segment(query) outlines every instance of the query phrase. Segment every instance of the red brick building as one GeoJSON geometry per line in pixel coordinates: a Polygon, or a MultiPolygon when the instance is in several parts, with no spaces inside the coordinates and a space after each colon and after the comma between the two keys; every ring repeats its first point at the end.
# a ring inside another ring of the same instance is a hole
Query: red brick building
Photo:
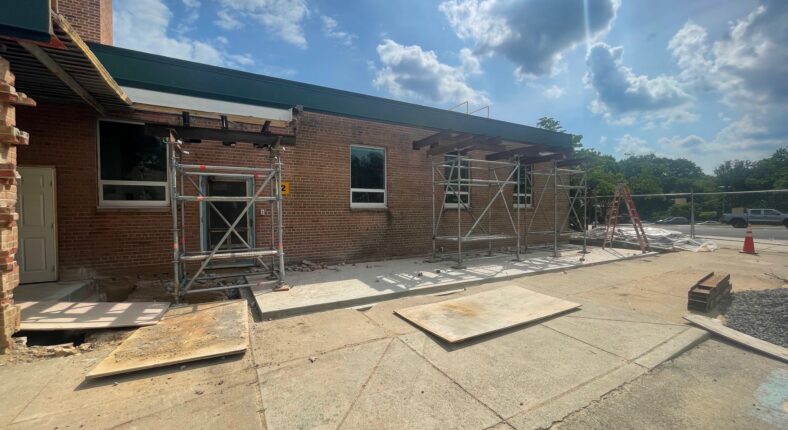
{"type": "MultiPolygon", "coordinates": [[[[283,179],[291,187],[283,202],[284,254],[288,261],[310,260],[322,262],[356,261],[429,254],[432,244],[432,163],[442,160],[445,154],[427,155],[432,148],[448,145],[480,160],[492,152],[515,151],[527,164],[567,158],[571,151],[571,136],[516,124],[127,50],[111,46],[111,0],[61,0],[53,2],[49,33],[8,22],[1,22],[0,57],[7,59],[16,75],[15,88],[36,100],[36,107],[20,107],[16,112],[15,128],[29,133],[29,145],[18,146],[20,233],[18,256],[23,282],[40,282],[125,273],[172,271],[173,245],[167,150],[161,139],[146,134],[150,126],[199,127],[287,137],[283,155],[283,179]],[[418,150],[413,143],[437,136],[418,150]],[[183,111],[190,112],[189,123],[184,125],[183,111]]],[[[186,144],[185,163],[268,167],[269,152],[238,140],[237,144],[202,138],[201,143],[186,144]]],[[[521,188],[519,201],[508,186],[486,226],[492,233],[508,229],[510,221],[502,216],[505,203],[521,202],[521,222],[539,218],[532,225],[545,225],[556,216],[551,208],[535,215],[532,202],[541,197],[539,177],[521,188]]],[[[212,248],[214,220],[195,204],[183,218],[190,231],[185,238],[186,247],[203,250],[212,248]]],[[[253,208],[242,233],[252,243],[270,239],[272,219],[262,206],[253,208]]],[[[214,180],[212,192],[248,195],[257,183],[214,180]]],[[[488,191],[482,187],[461,198],[472,207],[484,207],[488,191]]],[[[457,211],[448,207],[444,215],[448,230],[457,211]]],[[[473,178],[488,179],[489,172],[468,170],[473,178]]],[[[566,212],[566,201],[559,205],[561,220],[566,212]]],[[[513,246],[511,239],[495,246],[513,246]]],[[[444,193],[439,187],[438,206],[444,193]]]]}

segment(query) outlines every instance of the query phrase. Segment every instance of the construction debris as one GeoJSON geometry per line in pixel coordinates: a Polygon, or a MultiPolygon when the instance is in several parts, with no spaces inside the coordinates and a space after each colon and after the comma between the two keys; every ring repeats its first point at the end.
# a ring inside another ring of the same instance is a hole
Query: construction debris
{"type": "Polygon", "coordinates": [[[721,300],[729,295],[732,287],[730,281],[730,274],[711,272],[691,287],[688,293],[688,309],[697,311],[708,312],[716,307],[721,300]]]}
{"type": "MultiPolygon", "coordinates": [[[[645,233],[650,247],[673,250],[685,250],[695,252],[710,252],[719,249],[718,245],[714,241],[692,239],[689,235],[676,231],[652,227],[644,227],[645,233]]],[[[634,228],[618,226],[615,230],[613,242],[620,242],[639,246],[638,238],[634,228]]],[[[604,240],[606,227],[599,227],[589,231],[587,236],[591,239],[597,239],[604,240]]]]}

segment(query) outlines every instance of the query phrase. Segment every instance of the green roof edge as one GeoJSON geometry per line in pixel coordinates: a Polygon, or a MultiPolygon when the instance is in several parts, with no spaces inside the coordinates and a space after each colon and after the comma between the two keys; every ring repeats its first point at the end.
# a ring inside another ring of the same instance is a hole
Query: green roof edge
{"type": "Polygon", "coordinates": [[[319,112],[439,130],[449,130],[500,137],[508,140],[566,148],[572,148],[571,135],[518,124],[373,96],[240,71],[95,43],[89,43],[90,48],[113,77],[120,85],[153,90],[256,105],[286,108],[301,104],[306,111],[319,112]]]}

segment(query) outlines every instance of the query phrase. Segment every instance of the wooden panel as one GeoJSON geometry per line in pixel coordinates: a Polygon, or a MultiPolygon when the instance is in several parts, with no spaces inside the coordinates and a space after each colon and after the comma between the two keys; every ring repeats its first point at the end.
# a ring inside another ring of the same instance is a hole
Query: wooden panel
{"type": "Polygon", "coordinates": [[[778,359],[788,363],[788,349],[748,335],[731,328],[724,326],[720,321],[699,315],[690,314],[683,317],[692,323],[718,335],[751,348],[778,359]]]}
{"type": "Polygon", "coordinates": [[[169,306],[169,303],[140,302],[136,303],[88,302],[29,301],[16,303],[21,307],[21,330],[71,330],[143,326],[155,324],[160,320],[169,306]]]}
{"type": "Polygon", "coordinates": [[[231,301],[197,304],[170,309],[157,325],[142,328],[136,331],[108,356],[86,375],[88,379],[154,368],[243,352],[247,349],[249,341],[248,332],[248,312],[246,300],[231,301]]]}
{"type": "Polygon", "coordinates": [[[475,337],[539,320],[580,307],[581,305],[514,286],[510,286],[455,299],[397,310],[394,312],[423,329],[451,343],[455,343],[475,337]]]}

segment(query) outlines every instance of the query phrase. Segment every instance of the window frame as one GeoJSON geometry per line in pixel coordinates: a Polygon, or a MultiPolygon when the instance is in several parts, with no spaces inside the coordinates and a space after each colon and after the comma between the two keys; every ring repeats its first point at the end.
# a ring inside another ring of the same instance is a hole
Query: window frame
{"type": "Polygon", "coordinates": [[[169,168],[170,154],[165,145],[166,166],[165,171],[167,179],[163,182],[153,181],[104,180],[101,176],[101,123],[106,122],[121,123],[145,126],[145,122],[108,118],[99,118],[96,123],[96,142],[97,156],[96,161],[97,172],[98,208],[164,208],[170,206],[170,175],[169,168]],[[164,186],[165,191],[164,200],[105,200],[103,194],[104,185],[158,186],[164,186]]]}
{"type": "Polygon", "coordinates": [[[387,192],[388,188],[387,183],[387,152],[385,147],[374,146],[361,144],[351,144],[349,147],[349,162],[350,184],[349,190],[350,207],[353,209],[386,209],[388,204],[388,199],[387,192]],[[353,158],[352,154],[353,148],[359,148],[379,150],[382,151],[384,159],[383,168],[383,189],[353,188],[352,185],[352,162],[353,158]],[[383,195],[383,203],[356,202],[353,201],[353,192],[382,193],[383,195]]]}
{"type": "Polygon", "coordinates": [[[513,208],[528,209],[533,207],[533,165],[521,165],[520,168],[525,168],[527,177],[526,192],[524,193],[519,192],[520,186],[520,180],[519,175],[516,179],[516,185],[512,192],[512,200],[513,208]],[[519,197],[525,196],[526,203],[524,204],[519,203],[519,197]]]}
{"type": "MultiPolygon", "coordinates": [[[[456,209],[459,207],[464,207],[471,208],[471,190],[472,188],[470,184],[472,170],[470,165],[470,161],[468,161],[468,166],[460,166],[458,173],[460,181],[466,180],[470,183],[464,186],[468,189],[466,191],[462,191],[462,184],[460,191],[456,193],[448,189],[448,183],[444,187],[444,191],[443,204],[445,209],[456,209]],[[459,194],[459,201],[455,203],[446,201],[447,196],[454,196],[455,194],[459,194]],[[461,205],[462,197],[467,195],[467,202],[461,205]],[[463,170],[467,171],[467,178],[463,178],[461,174],[463,170]]],[[[445,153],[443,159],[443,164],[445,165],[454,163],[454,161],[448,162],[446,157],[457,157],[458,154],[445,153]]],[[[452,178],[446,177],[444,182],[450,182],[452,178]]],[[[444,167],[444,174],[446,173],[446,169],[450,169],[453,167],[444,167]]]]}

